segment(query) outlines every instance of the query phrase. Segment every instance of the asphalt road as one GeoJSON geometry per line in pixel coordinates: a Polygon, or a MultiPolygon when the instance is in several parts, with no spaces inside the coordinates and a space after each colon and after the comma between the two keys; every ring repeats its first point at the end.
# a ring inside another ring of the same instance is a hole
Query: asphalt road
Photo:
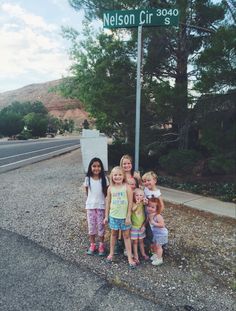
{"type": "Polygon", "coordinates": [[[0,172],[2,172],[13,169],[18,168],[24,165],[29,164],[40,161],[53,156],[58,155],[71,150],[75,149],[79,147],[79,138],[54,138],[52,139],[46,139],[23,141],[0,141],[0,172]]]}
{"type": "Polygon", "coordinates": [[[164,307],[156,304],[141,297],[131,293],[127,290],[114,286],[90,271],[74,263],[64,260],[43,247],[24,237],[9,231],[0,229],[0,310],[13,311],[101,311],[117,311],[121,310],[126,311],[132,310],[137,311],[149,310],[168,311],[164,307]]]}

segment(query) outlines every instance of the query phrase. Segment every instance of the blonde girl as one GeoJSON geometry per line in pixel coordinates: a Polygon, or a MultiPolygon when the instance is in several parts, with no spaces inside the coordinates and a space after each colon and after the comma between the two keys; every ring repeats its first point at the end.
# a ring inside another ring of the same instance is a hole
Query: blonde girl
{"type": "Polygon", "coordinates": [[[133,165],[133,161],[131,156],[127,154],[124,154],[120,160],[120,165],[124,170],[127,182],[130,185],[134,185],[135,183],[135,187],[133,186],[134,188],[138,188],[141,184],[141,178],[139,173],[134,171],[133,165]]]}
{"type": "Polygon", "coordinates": [[[131,230],[131,237],[133,248],[133,257],[136,264],[139,264],[138,246],[139,246],[140,252],[143,259],[147,260],[150,258],[146,255],[144,247],[144,238],[146,237],[145,230],[145,221],[146,219],[144,209],[144,193],[142,189],[138,188],[137,187],[134,191],[133,198],[134,199],[131,216],[132,227],[131,230]]]}
{"type": "Polygon", "coordinates": [[[161,207],[161,212],[163,211],[164,207],[164,203],[161,196],[161,193],[157,186],[157,178],[158,178],[156,173],[152,171],[149,171],[142,176],[142,179],[144,187],[144,194],[146,199],[153,198],[151,197],[158,198],[159,198],[160,203],[161,207]]]}
{"type": "MultiPolygon", "coordinates": [[[[122,167],[124,171],[126,179],[127,184],[130,186],[133,191],[141,185],[141,179],[140,174],[134,171],[133,165],[133,161],[131,156],[127,154],[126,154],[122,156],[120,160],[120,167],[122,167]]],[[[118,240],[115,247],[116,253],[119,253],[120,251],[124,251],[124,255],[127,256],[127,253],[125,249],[124,248],[121,231],[119,229],[118,240]]]]}
{"type": "Polygon", "coordinates": [[[154,254],[151,256],[152,264],[153,265],[157,266],[162,264],[163,262],[163,250],[162,246],[168,243],[168,231],[165,225],[163,217],[161,215],[161,211],[162,207],[159,198],[150,198],[148,201],[147,209],[147,213],[148,219],[153,235],[154,254]]]}
{"type": "MultiPolygon", "coordinates": [[[[149,198],[158,198],[159,200],[160,207],[162,212],[164,208],[164,203],[161,196],[161,193],[157,186],[157,174],[152,171],[148,171],[150,172],[146,172],[142,177],[142,180],[144,188],[144,192],[145,200],[144,198],[145,206],[147,203],[149,198]]],[[[149,253],[153,253],[153,242],[152,244],[153,237],[152,230],[151,230],[149,222],[147,222],[146,225],[146,237],[144,241],[146,248],[149,253]]],[[[145,211],[147,215],[147,211],[145,207],[145,211]]]]}
{"type": "Polygon", "coordinates": [[[132,257],[131,250],[131,242],[130,235],[131,221],[132,197],[132,190],[126,183],[125,173],[121,167],[117,166],[112,169],[110,176],[110,185],[108,188],[104,224],[107,224],[109,220],[109,226],[111,230],[110,243],[110,252],[107,258],[108,263],[113,261],[115,244],[118,236],[118,230],[121,230],[123,236],[128,258],[129,266],[134,269],[136,265],[132,257]]]}

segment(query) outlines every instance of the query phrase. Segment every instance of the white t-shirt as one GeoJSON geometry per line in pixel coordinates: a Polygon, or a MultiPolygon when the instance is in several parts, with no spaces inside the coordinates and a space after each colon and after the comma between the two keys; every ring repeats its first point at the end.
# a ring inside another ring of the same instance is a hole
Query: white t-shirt
{"type": "MultiPolygon", "coordinates": [[[[95,180],[91,177],[86,177],[84,182],[84,186],[87,187],[88,187],[88,194],[86,202],[86,209],[105,209],[105,197],[102,190],[102,181],[101,179],[95,180]],[[90,180],[90,186],[89,183],[89,178],[90,180]]],[[[106,179],[107,187],[109,183],[107,177],[106,179]]]]}
{"type": "Polygon", "coordinates": [[[145,198],[153,198],[151,197],[157,198],[161,196],[161,193],[159,189],[154,190],[150,190],[146,187],[145,186],[144,191],[145,198]]]}

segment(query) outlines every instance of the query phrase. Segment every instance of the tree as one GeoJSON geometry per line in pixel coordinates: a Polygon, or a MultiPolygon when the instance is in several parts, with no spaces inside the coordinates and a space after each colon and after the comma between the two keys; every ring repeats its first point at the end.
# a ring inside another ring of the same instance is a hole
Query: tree
{"type": "Polygon", "coordinates": [[[38,101],[32,102],[34,103],[28,102],[30,101],[24,102],[14,101],[10,105],[6,107],[1,110],[2,113],[9,112],[13,112],[18,114],[22,116],[24,116],[29,113],[32,112],[39,113],[43,115],[47,115],[48,113],[47,109],[46,108],[43,104],[42,102],[38,101]]]}
{"type": "Polygon", "coordinates": [[[60,129],[61,125],[61,120],[51,115],[49,115],[48,118],[48,120],[47,133],[52,133],[56,134],[59,129],[60,129]]]}
{"type": "Polygon", "coordinates": [[[236,26],[227,25],[225,26],[221,26],[217,32],[212,35],[206,47],[199,57],[197,58],[196,63],[199,72],[198,77],[198,81],[195,86],[196,90],[204,94],[211,93],[211,94],[218,93],[225,94],[223,93],[231,92],[236,90],[236,46],[235,42],[236,30],[236,26]]]}
{"type": "Polygon", "coordinates": [[[5,136],[11,136],[15,135],[19,133],[23,130],[24,127],[24,123],[21,115],[14,112],[8,111],[10,112],[6,111],[2,112],[1,110],[0,117],[0,133],[5,136]]]}
{"type": "Polygon", "coordinates": [[[45,136],[46,134],[48,124],[48,120],[47,116],[42,116],[41,114],[33,112],[32,112],[24,116],[24,120],[25,124],[27,127],[27,129],[31,131],[32,135],[32,136],[36,137],[45,136]]]}
{"type": "Polygon", "coordinates": [[[62,121],[61,128],[63,131],[63,132],[67,131],[71,133],[73,132],[74,128],[74,120],[70,119],[68,120],[66,119],[62,121]]]}
{"type": "MultiPolygon", "coordinates": [[[[188,148],[188,134],[192,120],[192,112],[189,108],[193,103],[191,92],[192,84],[188,82],[196,76],[197,68],[193,68],[196,56],[203,51],[212,33],[217,30],[218,25],[223,20],[225,12],[224,6],[205,0],[182,0],[177,2],[180,12],[180,24],[178,28],[148,28],[143,30],[143,48],[144,52],[143,59],[143,75],[142,104],[144,116],[152,115],[151,119],[146,118],[147,123],[143,124],[144,130],[156,124],[172,120],[172,131],[178,135],[179,148],[188,148]]],[[[104,92],[105,87],[103,82],[93,85],[94,79],[100,74],[101,78],[107,78],[104,73],[110,72],[109,62],[101,61],[103,54],[99,53],[93,63],[90,58],[85,74],[75,81],[80,84],[82,79],[87,80],[89,85],[85,92],[92,95],[86,98],[92,108],[99,107],[99,111],[89,110],[97,119],[98,123],[103,124],[103,130],[107,132],[116,130],[118,134],[118,125],[122,125],[122,132],[127,131],[129,139],[134,136],[129,126],[134,126],[130,114],[112,116],[113,108],[110,116],[108,110],[104,109],[106,104],[98,106],[97,102],[91,102],[98,95],[90,88],[94,87],[99,88],[99,93],[101,100],[105,101],[104,92]],[[95,64],[103,64],[103,76],[97,69],[95,64]],[[88,72],[93,73],[88,80],[88,72]],[[116,124],[116,129],[110,124],[116,124]],[[93,75],[95,71],[98,75],[93,75]]],[[[88,1],[70,0],[70,4],[76,9],[84,8],[90,19],[96,17],[101,18],[105,9],[127,9],[141,7],[156,7],[167,8],[174,5],[176,1],[120,1],[88,1]]],[[[112,64],[118,60],[122,48],[128,61],[121,63],[126,64],[125,73],[130,73],[132,79],[135,80],[135,65],[133,61],[135,57],[137,32],[133,30],[127,30],[133,38],[129,43],[120,41],[118,46],[115,45],[115,35],[106,38],[106,43],[111,38],[109,47],[114,43],[113,47],[120,50],[118,54],[103,45],[102,50],[107,59],[112,55],[112,64]],[[131,62],[131,67],[126,65],[131,62]]],[[[134,114],[134,104],[135,84],[127,83],[131,91],[126,91],[132,103],[128,104],[134,114]]],[[[111,92],[119,91],[119,95],[125,96],[111,79],[109,79],[110,85],[107,89],[111,92]]],[[[95,46],[87,45],[86,49],[88,53],[83,55],[85,64],[91,51],[97,53],[95,46]]],[[[117,76],[123,77],[124,72],[116,70],[117,76]]],[[[77,52],[74,45],[75,56],[82,57],[77,52]]],[[[116,101],[108,103],[114,108],[116,101]]],[[[78,71],[74,71],[76,78],[78,78],[78,71]]],[[[113,34],[120,33],[114,29],[113,34]]],[[[119,105],[123,98],[119,97],[119,105]]],[[[79,85],[79,93],[82,89],[79,85]]]]}
{"type": "MultiPolygon", "coordinates": [[[[135,63],[130,59],[129,46],[122,43],[118,38],[104,34],[100,34],[97,38],[93,38],[88,26],[85,30],[85,40],[79,43],[73,42],[72,56],[75,62],[75,66],[72,66],[72,71],[74,75],[74,79],[70,78],[62,85],[61,90],[65,90],[65,85],[71,84],[70,89],[73,89],[73,96],[77,96],[84,104],[87,110],[96,120],[97,128],[110,135],[114,135],[127,140],[133,139],[134,133],[135,90],[135,63]],[[75,92],[76,88],[77,94],[75,92]]],[[[70,34],[71,30],[67,30],[66,35],[70,34]]]]}

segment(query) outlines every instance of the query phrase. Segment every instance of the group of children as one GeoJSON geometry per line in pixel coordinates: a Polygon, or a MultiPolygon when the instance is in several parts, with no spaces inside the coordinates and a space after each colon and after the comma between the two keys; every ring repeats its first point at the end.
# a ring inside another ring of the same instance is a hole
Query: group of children
{"type": "Polygon", "coordinates": [[[161,213],[164,209],[164,205],[160,191],[157,187],[157,175],[152,171],[145,173],[142,177],[133,169],[132,158],[128,155],[124,155],[120,161],[120,165],[113,168],[110,174],[110,180],[106,177],[102,161],[98,158],[94,158],[90,161],[84,184],[87,193],[86,208],[87,214],[88,230],[90,241],[90,246],[87,252],[88,255],[94,255],[97,251],[100,256],[106,256],[104,241],[105,229],[105,225],[108,224],[111,231],[110,236],[110,248],[109,253],[106,259],[108,263],[113,261],[117,239],[123,237],[126,254],[128,258],[128,263],[131,268],[135,268],[140,262],[139,253],[144,260],[151,260],[153,265],[159,265],[163,263],[163,245],[167,244],[168,240],[168,231],[165,226],[161,213]],[[99,239],[99,248],[96,247],[96,235],[99,239]],[[152,255],[149,259],[149,253],[148,246],[152,251],[152,255]]]}

